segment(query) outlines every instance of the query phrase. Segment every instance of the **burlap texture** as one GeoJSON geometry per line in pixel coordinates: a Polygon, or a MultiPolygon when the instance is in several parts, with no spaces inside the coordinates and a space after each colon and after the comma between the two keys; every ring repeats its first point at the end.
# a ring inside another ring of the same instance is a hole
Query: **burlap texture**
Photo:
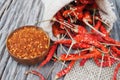
{"type": "MultiPolygon", "coordinates": [[[[87,63],[83,66],[82,67],[79,65],[79,61],[78,60],[74,66],[74,68],[72,68],[72,70],[65,76],[64,80],[112,80],[114,68],[116,67],[116,64],[115,64],[110,67],[108,67],[102,68],[102,69],[101,73],[100,70],[101,68],[96,65],[93,60],[91,60],[87,61],[87,63]],[[100,73],[100,78],[98,78],[99,76],[100,73]]],[[[117,79],[118,80],[120,80],[120,76],[118,76],[117,79]]],[[[118,75],[120,75],[120,71],[119,74],[118,75]]]]}

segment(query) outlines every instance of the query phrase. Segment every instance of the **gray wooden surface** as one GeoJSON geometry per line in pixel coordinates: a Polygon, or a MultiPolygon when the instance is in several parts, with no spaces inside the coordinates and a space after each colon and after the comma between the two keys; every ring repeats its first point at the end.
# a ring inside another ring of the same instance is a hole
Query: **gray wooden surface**
{"type": "MultiPolygon", "coordinates": [[[[28,66],[22,65],[13,60],[9,55],[6,48],[5,44],[7,35],[12,31],[17,28],[24,25],[34,25],[37,20],[41,20],[43,14],[41,14],[43,10],[42,5],[43,7],[41,0],[0,0],[0,80],[34,80],[32,79],[37,80],[39,80],[39,78],[33,75],[25,75],[24,73],[28,70],[35,68],[37,66],[28,66]]],[[[44,69],[41,70],[41,71],[45,77],[46,75],[47,77],[47,73],[46,71],[50,70],[48,69],[50,68],[46,68],[44,72],[44,69]]]]}
{"type": "MultiPolygon", "coordinates": [[[[36,67],[38,64],[34,66],[29,66],[20,64],[13,60],[9,55],[6,48],[5,43],[7,35],[12,31],[17,28],[24,25],[34,25],[37,20],[41,20],[43,13],[44,9],[41,0],[0,0],[0,80],[39,80],[39,78],[31,74],[29,75],[25,75],[24,73],[29,70],[32,69],[36,69],[36,67]]],[[[114,30],[112,36],[118,40],[119,40],[120,34],[119,36],[120,28],[120,10],[119,3],[120,5],[120,0],[110,0],[114,3],[115,7],[115,12],[118,18],[117,22],[114,25],[114,30]]],[[[46,65],[46,66],[39,70],[46,78],[48,74],[48,71],[50,71],[51,67],[53,64],[51,61],[50,63],[46,65]]],[[[53,75],[48,78],[47,80],[52,80],[52,76],[53,78],[55,74],[59,67],[57,67],[56,66],[52,72],[53,75]]],[[[56,65],[58,66],[58,64],[54,64],[56,65]]],[[[39,27],[39,24],[38,25],[39,27]]]]}

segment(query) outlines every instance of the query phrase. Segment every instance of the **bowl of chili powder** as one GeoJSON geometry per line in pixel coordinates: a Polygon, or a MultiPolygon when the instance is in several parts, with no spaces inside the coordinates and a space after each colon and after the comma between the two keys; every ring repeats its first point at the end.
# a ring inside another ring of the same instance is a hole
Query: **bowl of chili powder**
{"type": "Polygon", "coordinates": [[[50,43],[50,39],[46,32],[44,31],[40,28],[36,26],[28,25],[27,26],[23,26],[19,28],[18,28],[9,34],[7,38],[6,45],[7,48],[10,55],[18,62],[24,64],[30,65],[37,64],[37,63],[42,61],[46,56],[49,49],[50,43]]]}

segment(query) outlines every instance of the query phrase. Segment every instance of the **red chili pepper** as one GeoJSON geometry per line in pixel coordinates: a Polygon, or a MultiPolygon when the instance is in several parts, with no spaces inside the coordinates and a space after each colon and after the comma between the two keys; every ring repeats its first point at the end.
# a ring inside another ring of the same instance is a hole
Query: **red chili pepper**
{"type": "Polygon", "coordinates": [[[85,55],[88,54],[89,50],[84,50],[86,51],[79,51],[81,52],[77,54],[81,55],[85,55]]]}
{"type": "Polygon", "coordinates": [[[80,62],[80,66],[84,66],[88,59],[82,59],[80,62]]]}
{"type": "Polygon", "coordinates": [[[84,55],[76,54],[68,54],[70,55],[63,54],[60,56],[60,60],[66,61],[71,60],[75,60],[84,59],[88,59],[99,56],[100,55],[102,54],[96,49],[92,50],[94,51],[89,52],[89,53],[84,55]]]}
{"type": "Polygon", "coordinates": [[[103,37],[99,34],[95,33],[91,33],[91,36],[96,40],[103,43],[107,43],[107,41],[103,39],[103,37]]]}
{"type": "Polygon", "coordinates": [[[61,39],[63,40],[58,40],[54,43],[57,44],[71,44],[72,42],[72,40],[68,39],[61,39]]]}
{"type": "Polygon", "coordinates": [[[55,18],[60,21],[64,21],[64,19],[61,13],[60,12],[60,11],[56,13],[55,18]]]}
{"type": "Polygon", "coordinates": [[[99,42],[93,38],[90,34],[84,33],[80,34],[79,34],[74,37],[74,40],[76,40],[76,42],[79,42],[77,43],[82,42],[89,44],[99,47],[101,46],[99,42]]]}
{"type": "Polygon", "coordinates": [[[56,74],[56,79],[57,79],[67,74],[71,69],[74,65],[75,63],[74,59],[73,61],[71,61],[67,67],[56,74]]]}
{"type": "Polygon", "coordinates": [[[83,4],[93,4],[95,1],[96,0],[78,0],[83,4]]]}
{"type": "MultiPolygon", "coordinates": [[[[97,30],[99,30],[99,29],[101,26],[101,21],[97,21],[96,25],[93,27],[97,30]]],[[[92,28],[91,32],[95,32],[97,31],[94,31],[92,28]]]]}
{"type": "Polygon", "coordinates": [[[34,70],[30,71],[25,73],[27,74],[30,73],[36,75],[41,79],[39,80],[46,80],[44,76],[40,73],[34,70]]]}
{"type": "Polygon", "coordinates": [[[86,20],[90,23],[92,23],[92,18],[90,12],[86,11],[85,13],[84,11],[83,19],[81,20],[86,20]]]}
{"type": "Polygon", "coordinates": [[[120,63],[118,63],[114,70],[113,79],[111,80],[117,80],[117,77],[118,71],[120,67],[120,63]]]}
{"type": "Polygon", "coordinates": [[[82,43],[86,43],[94,46],[100,48],[103,52],[107,53],[108,51],[109,50],[105,47],[103,47],[105,46],[101,44],[98,40],[94,39],[94,38],[91,34],[87,33],[82,33],[84,34],[79,34],[74,37],[74,40],[76,40],[76,42],[80,43],[84,42],[82,43]]]}
{"type": "MultiPolygon", "coordinates": [[[[57,20],[62,22],[63,23],[64,22],[64,18],[61,13],[60,11],[58,12],[57,12],[55,16],[54,16],[57,20]]],[[[64,25],[62,24],[58,24],[61,26],[58,28],[64,29],[64,25]]]]}
{"type": "Polygon", "coordinates": [[[84,28],[86,27],[80,26],[78,24],[77,28],[78,26],[78,34],[85,33],[89,32],[84,28]]]}
{"type": "Polygon", "coordinates": [[[93,45],[97,47],[101,47],[103,45],[99,44],[101,43],[99,42],[95,39],[89,34],[85,33],[86,34],[80,34],[75,36],[74,39],[75,40],[77,41],[75,42],[82,42],[93,45]]]}
{"type": "MultiPolygon", "coordinates": [[[[63,40],[59,40],[54,43],[57,44],[62,44],[67,47],[69,47],[71,45],[72,41],[73,40],[67,39],[61,39],[63,40]]],[[[84,43],[75,43],[72,47],[73,49],[84,48],[90,48],[91,46],[91,45],[84,43]]]]}
{"type": "Polygon", "coordinates": [[[112,38],[108,36],[106,36],[102,38],[107,41],[109,43],[117,44],[120,45],[120,42],[115,40],[112,38]]]}
{"type": "Polygon", "coordinates": [[[111,46],[111,50],[119,56],[120,56],[120,50],[115,46],[111,46]]]}
{"type": "MultiPolygon", "coordinates": [[[[110,43],[120,45],[120,42],[115,40],[109,36],[102,36],[99,34],[93,33],[91,34],[93,38],[100,42],[106,43],[110,43]]],[[[118,45],[118,47],[119,47],[119,46],[118,45]]]]}
{"type": "MultiPolygon", "coordinates": [[[[96,36],[94,35],[99,36],[99,40],[101,38],[102,41],[106,43],[110,43],[120,45],[120,42],[115,40],[116,39],[114,39],[107,35],[106,36],[102,36],[99,34],[92,33],[94,34],[91,34],[95,37],[96,36]]],[[[97,36],[96,38],[97,40],[97,36]]]]}
{"type": "MultiPolygon", "coordinates": [[[[109,67],[115,63],[115,60],[112,58],[111,57],[109,62],[109,60],[104,60],[102,64],[102,67],[109,67]]],[[[94,61],[99,68],[101,65],[101,63],[99,59],[98,58],[94,58],[94,61]]]]}
{"type": "Polygon", "coordinates": [[[84,43],[77,43],[75,44],[74,44],[72,48],[74,49],[83,48],[90,48],[91,46],[91,45],[84,43]]]}
{"type": "Polygon", "coordinates": [[[80,5],[78,6],[73,7],[69,10],[65,10],[63,13],[64,18],[65,17],[72,16],[76,17],[77,15],[78,19],[82,18],[83,14],[83,12],[82,14],[84,7],[85,9],[85,5],[80,5]]]}
{"type": "Polygon", "coordinates": [[[109,34],[106,29],[102,24],[100,27],[100,31],[107,36],[109,36],[109,34]]]}
{"type": "Polygon", "coordinates": [[[43,66],[49,62],[54,54],[54,53],[57,48],[57,44],[53,44],[50,49],[47,55],[47,56],[43,62],[42,60],[42,63],[37,67],[39,68],[43,66]]]}
{"type": "MultiPolygon", "coordinates": [[[[108,55],[104,54],[104,58],[103,60],[106,61],[108,61],[108,55]]],[[[103,55],[101,55],[96,58],[100,60],[101,60],[103,56],[103,55]]]]}
{"type": "Polygon", "coordinates": [[[60,28],[58,23],[54,23],[52,26],[52,30],[53,34],[55,37],[59,37],[61,33],[62,34],[65,34],[66,33],[65,30],[60,28]]]}

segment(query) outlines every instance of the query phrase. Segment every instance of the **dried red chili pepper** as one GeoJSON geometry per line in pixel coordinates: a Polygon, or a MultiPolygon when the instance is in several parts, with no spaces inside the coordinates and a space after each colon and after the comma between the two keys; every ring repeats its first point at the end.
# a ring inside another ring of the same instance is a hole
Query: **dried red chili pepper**
{"type": "Polygon", "coordinates": [[[95,1],[96,0],[78,0],[83,4],[93,4],[95,1]]]}
{"type": "Polygon", "coordinates": [[[40,73],[38,71],[32,70],[25,73],[28,74],[30,73],[36,75],[41,79],[39,80],[46,80],[44,76],[40,73]]]}
{"type": "Polygon", "coordinates": [[[73,16],[79,18],[77,19],[81,19],[83,16],[83,12],[82,14],[84,7],[85,9],[85,5],[80,5],[78,6],[72,7],[71,9],[67,10],[64,11],[63,14],[64,17],[73,16]]]}
{"type": "Polygon", "coordinates": [[[102,24],[100,27],[100,31],[107,36],[109,36],[109,34],[106,29],[102,24]]]}
{"type": "MultiPolygon", "coordinates": [[[[59,40],[54,43],[57,44],[62,44],[67,47],[71,47],[70,46],[72,42],[72,40],[68,39],[61,39],[63,40],[59,40]]],[[[75,43],[72,47],[73,49],[82,48],[90,48],[91,46],[91,45],[84,43],[75,43]]]]}
{"type": "Polygon", "coordinates": [[[75,36],[74,39],[75,40],[77,41],[75,42],[81,42],[82,44],[82,42],[93,45],[94,46],[99,48],[105,52],[108,52],[108,50],[101,44],[100,43],[98,40],[94,39],[95,38],[91,35],[86,33],[87,34],[80,34],[75,36]]]}
{"type": "Polygon", "coordinates": [[[91,33],[91,36],[96,40],[103,43],[107,43],[107,41],[103,39],[104,38],[100,35],[96,33],[91,33]]]}
{"type": "Polygon", "coordinates": [[[78,34],[85,33],[87,33],[88,32],[86,28],[85,30],[85,27],[77,25],[79,26],[77,26],[78,28],[78,34]]]}
{"type": "MultiPolygon", "coordinates": [[[[64,17],[62,15],[60,11],[58,12],[57,12],[55,16],[54,16],[57,20],[62,22],[63,24],[64,22],[64,17]]],[[[58,24],[61,26],[58,28],[64,29],[64,25],[62,24],[58,24]]]]}
{"type": "Polygon", "coordinates": [[[88,59],[82,59],[80,62],[80,66],[84,66],[88,59]]]}
{"type": "Polygon", "coordinates": [[[120,56],[120,50],[115,46],[111,46],[111,50],[116,54],[119,56],[120,56]]]}
{"type": "Polygon", "coordinates": [[[86,59],[95,58],[93,57],[97,57],[102,54],[96,49],[94,49],[94,50],[89,52],[89,53],[84,55],[76,54],[70,54],[66,56],[66,54],[62,54],[60,57],[60,60],[66,61],[73,60],[86,59]]]}
{"type": "Polygon", "coordinates": [[[66,33],[65,30],[60,28],[58,23],[54,23],[52,26],[52,31],[55,37],[59,37],[61,33],[62,34],[65,34],[66,33]]]}
{"type": "Polygon", "coordinates": [[[117,44],[120,45],[120,42],[115,40],[115,39],[112,38],[108,36],[106,36],[102,38],[107,41],[109,43],[117,44]]]}
{"type": "MultiPolygon", "coordinates": [[[[99,29],[101,26],[101,22],[99,21],[97,21],[96,25],[93,27],[97,30],[99,30],[99,29]]],[[[92,28],[91,32],[95,32],[97,31],[94,31],[92,28]]]]}
{"type": "Polygon", "coordinates": [[[117,80],[117,77],[118,71],[120,67],[120,63],[118,63],[114,70],[113,79],[111,80],[117,80]]]}
{"type": "Polygon", "coordinates": [[[43,66],[49,62],[54,54],[55,50],[56,50],[58,45],[57,44],[53,44],[50,48],[50,49],[47,56],[43,62],[42,60],[42,63],[39,63],[41,64],[37,67],[39,68],[43,66]]]}
{"type": "MultiPolygon", "coordinates": [[[[109,67],[115,63],[115,60],[112,58],[111,57],[109,62],[109,60],[104,60],[102,64],[102,67],[109,67]]],[[[99,67],[101,67],[101,63],[99,59],[98,58],[94,58],[94,60],[95,64],[99,67]]]]}
{"type": "Polygon", "coordinates": [[[115,40],[109,36],[100,36],[102,35],[95,33],[90,34],[92,35],[92,37],[100,42],[106,43],[115,44],[119,47],[120,43],[120,42],[115,40]]]}
{"type": "Polygon", "coordinates": [[[70,62],[68,66],[64,69],[57,73],[55,78],[57,79],[67,74],[71,69],[74,65],[75,63],[74,59],[73,61],[70,62]]]}
{"type": "Polygon", "coordinates": [[[91,45],[84,43],[77,43],[75,44],[74,44],[72,48],[74,49],[83,48],[81,49],[86,48],[90,48],[91,46],[91,45]]]}
{"type": "Polygon", "coordinates": [[[82,21],[85,20],[89,22],[90,23],[92,23],[92,17],[89,11],[88,11],[84,12],[84,13],[82,21]]]}
{"type": "Polygon", "coordinates": [[[64,19],[60,11],[56,13],[55,17],[57,20],[64,21],[64,19]]]}

